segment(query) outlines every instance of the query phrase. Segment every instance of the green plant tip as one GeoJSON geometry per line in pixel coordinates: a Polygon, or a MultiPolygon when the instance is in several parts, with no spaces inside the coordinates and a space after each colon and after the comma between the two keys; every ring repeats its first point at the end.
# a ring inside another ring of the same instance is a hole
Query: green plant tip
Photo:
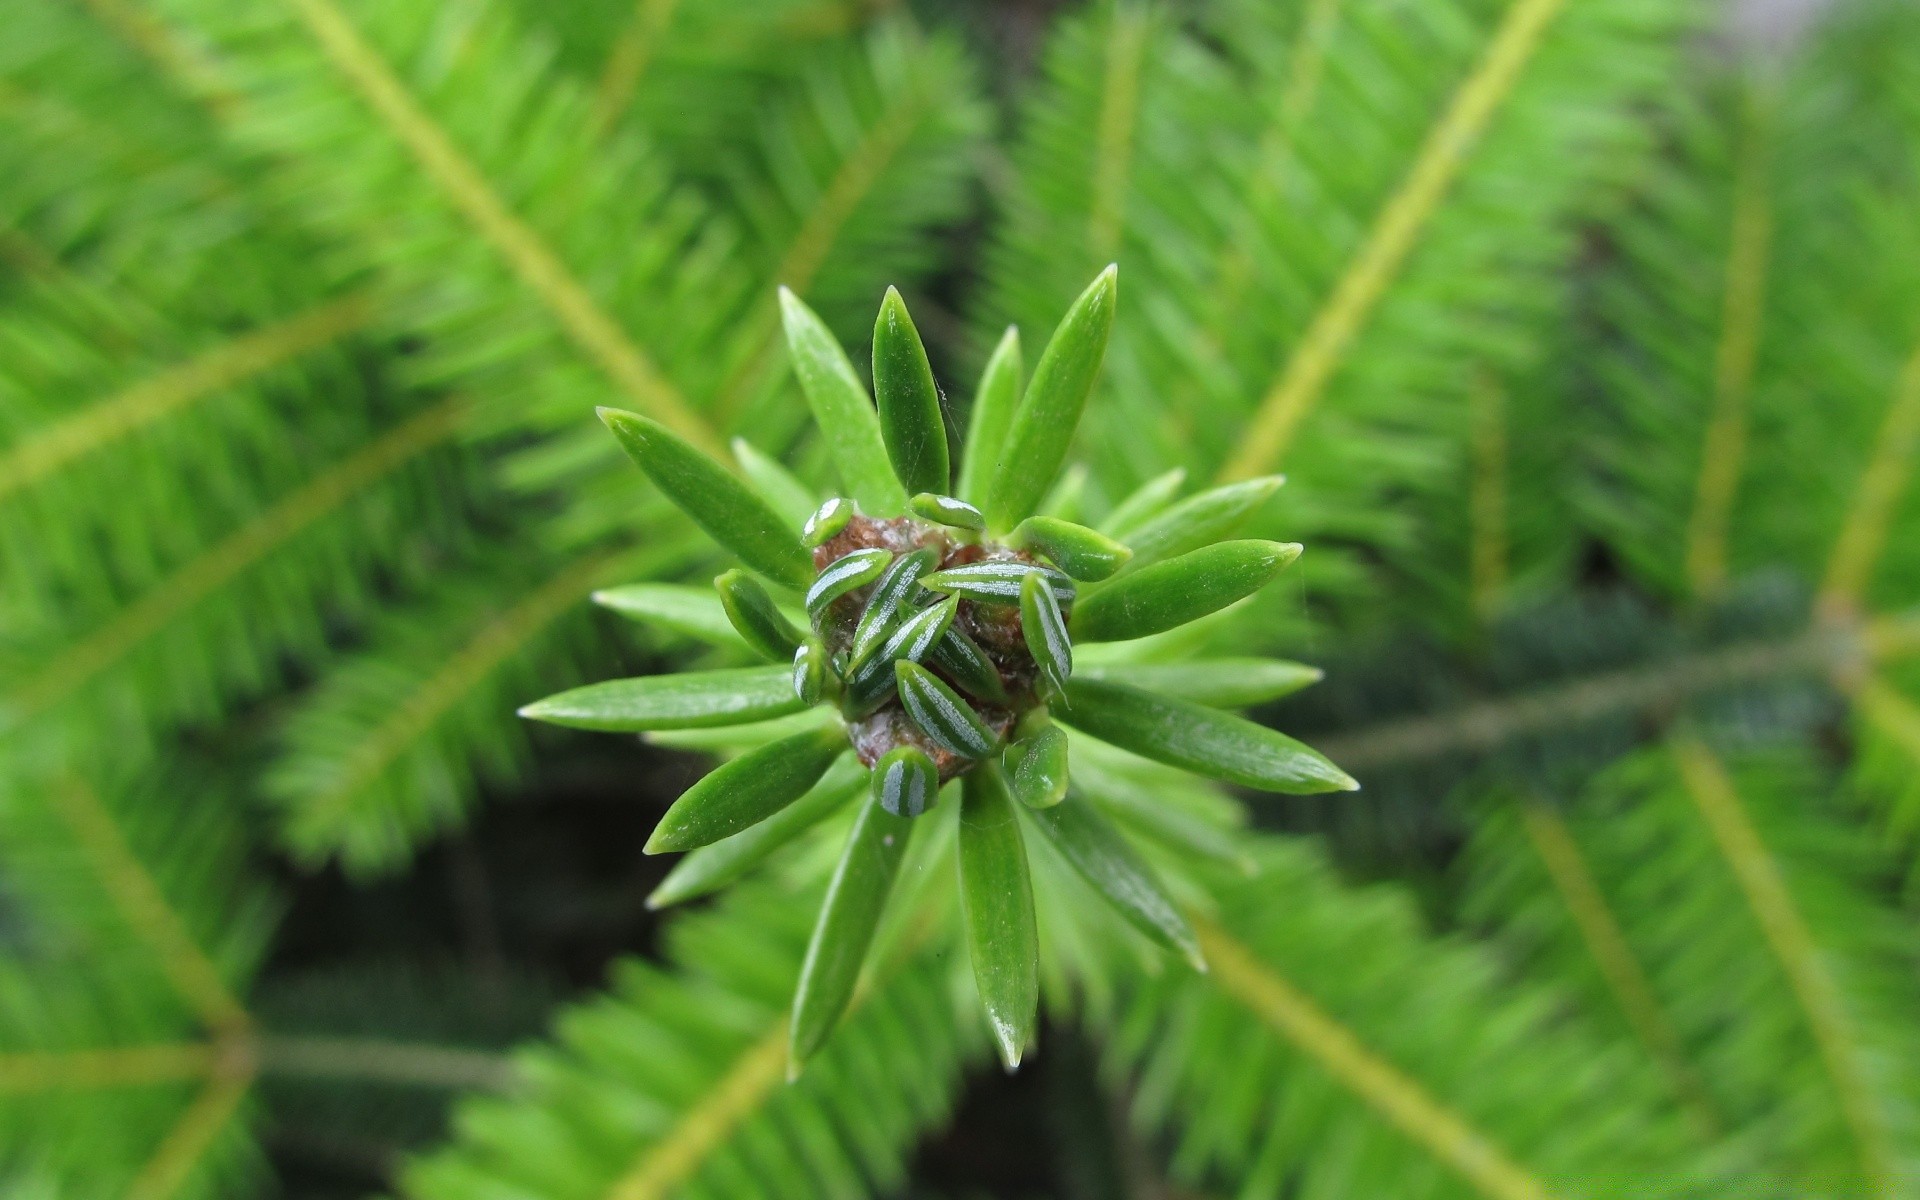
{"type": "Polygon", "coordinates": [[[1072,672],[1073,661],[1072,644],[1066,621],[1050,586],[1039,572],[1031,572],[1022,581],[1020,604],[1023,637],[1044,682],[1047,695],[1057,694],[1065,685],[1072,672]]]}
{"type": "Polygon", "coordinates": [[[956,594],[975,602],[1015,606],[1019,605],[1023,581],[1031,574],[1041,575],[1052,589],[1057,604],[1070,604],[1077,594],[1073,582],[1062,572],[1033,562],[1008,558],[967,564],[937,572],[922,580],[923,586],[931,590],[956,594]]]}
{"type": "Polygon", "coordinates": [[[1037,516],[1024,520],[1008,539],[1009,544],[1041,553],[1076,581],[1095,582],[1109,578],[1131,559],[1133,552],[1128,547],[1093,529],[1053,517],[1037,516]]]}
{"type": "Polygon", "coordinates": [[[915,515],[948,527],[976,531],[985,529],[985,517],[974,506],[956,498],[923,492],[913,497],[909,503],[909,508],[915,515]]]}
{"type": "Polygon", "coordinates": [[[871,773],[871,790],[876,801],[886,812],[899,817],[911,818],[923,815],[937,800],[940,786],[937,769],[931,759],[917,747],[903,746],[886,753],[873,767],[871,773]]]}
{"type": "MultiPolygon", "coordinates": [[[[612,681],[551,696],[522,710],[528,717],[590,729],[663,733],[738,754],[682,794],[646,843],[648,852],[692,851],[648,901],[665,905],[721,888],[858,794],[860,805],[814,929],[793,1001],[789,1054],[793,1071],[819,1049],[850,1002],[916,819],[936,808],[944,784],[960,784],[958,848],[965,936],[987,1025],[1002,1063],[1011,1071],[1030,1051],[1037,1026],[1038,948],[1025,834],[1028,824],[1123,918],[1169,951],[1204,969],[1193,929],[1104,810],[1130,811],[1124,794],[1106,800],[1075,781],[1067,726],[1119,749],[1231,784],[1289,793],[1352,789],[1355,781],[1308,746],[1222,709],[1262,703],[1314,681],[1316,669],[1276,660],[1197,658],[1141,663],[1103,656],[1076,674],[1076,640],[1120,640],[1169,631],[1254,594],[1300,553],[1295,543],[1229,539],[1282,482],[1267,476],[1176,498],[1186,474],[1176,468],[1143,485],[1098,523],[1069,519],[1087,502],[1086,471],[1064,459],[1101,362],[1115,311],[1116,274],[1110,267],[1082,292],[1054,332],[1023,390],[1020,339],[1009,329],[983,373],[957,487],[953,488],[940,391],[904,302],[889,290],[874,327],[874,399],[812,309],[783,289],[781,309],[796,372],[846,494],[817,505],[785,467],[744,443],[735,448],[751,488],[654,421],[606,409],[602,418],[657,486],[745,565],[717,577],[714,591],[650,584],[595,594],[627,615],[737,652],[743,644],[776,665],[612,681]],[[827,726],[775,727],[733,738],[705,731],[768,722],[817,705],[835,710],[827,726]],[[802,626],[750,571],[805,596],[802,626]],[[850,747],[857,779],[833,766],[850,747]]],[[[1202,839],[1172,843],[1217,858],[1202,839]]]]}
{"type": "Polygon", "coordinates": [[[809,613],[816,618],[837,599],[878,579],[892,561],[892,556],[878,547],[853,551],[832,562],[807,587],[805,605],[809,613]]]}
{"type": "Polygon", "coordinates": [[[810,549],[815,548],[830,540],[843,530],[854,513],[854,505],[845,498],[835,497],[826,501],[807,518],[802,529],[801,540],[803,545],[810,549]]]}
{"type": "Polygon", "coordinates": [[[883,438],[894,473],[907,492],[945,492],[950,484],[950,465],[940,398],[921,338],[897,290],[889,287],[875,322],[872,359],[874,387],[883,438]]]}
{"type": "Polygon", "coordinates": [[[769,660],[787,661],[801,644],[804,637],[779,610],[765,588],[745,572],[735,569],[716,577],[715,585],[728,620],[746,643],[769,660]]]}

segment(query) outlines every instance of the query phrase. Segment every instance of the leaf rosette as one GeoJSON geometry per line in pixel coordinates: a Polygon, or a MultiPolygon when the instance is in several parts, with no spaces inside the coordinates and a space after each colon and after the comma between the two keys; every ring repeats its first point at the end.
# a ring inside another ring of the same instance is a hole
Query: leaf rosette
{"type": "Polygon", "coordinates": [[[1076,674],[1076,647],[1159,635],[1253,596],[1301,553],[1298,544],[1229,538],[1281,481],[1258,479],[1179,498],[1179,473],[1149,481],[1097,530],[1039,510],[1058,478],[1097,375],[1114,318],[1118,273],[1110,266],[1071,305],[1026,381],[1015,331],[991,355],[975,397],[972,435],[957,462],[949,447],[940,391],[904,300],[889,289],[874,330],[872,397],[840,345],[806,304],[783,290],[782,311],[795,370],[846,493],[828,498],[797,528],[752,481],[780,468],[756,456],[743,479],[655,421],[605,408],[600,417],[652,482],[743,565],[715,580],[714,620],[690,623],[691,596],[654,587],[602,593],[623,612],[673,628],[727,629],[769,665],[609,681],[570,690],[524,707],[524,717],[600,731],[717,730],[831,709],[827,723],[783,728],[693,784],[666,812],[645,850],[689,852],[649,901],[672,904],[723,888],[844,805],[859,804],[794,996],[790,1052],[795,1069],[823,1044],[850,1000],[916,824],[958,786],[960,907],[978,991],[1003,1062],[1015,1067],[1037,1028],[1038,950],[1025,835],[1046,840],[1127,923],[1201,970],[1199,944],[1165,887],[1093,801],[1073,787],[1069,729],[1146,758],[1247,788],[1299,794],[1354,789],[1355,781],[1311,747],[1226,710],[1274,699],[1318,679],[1312,669],[1266,659],[1197,659],[1149,665],[1107,660],[1076,674]]]}

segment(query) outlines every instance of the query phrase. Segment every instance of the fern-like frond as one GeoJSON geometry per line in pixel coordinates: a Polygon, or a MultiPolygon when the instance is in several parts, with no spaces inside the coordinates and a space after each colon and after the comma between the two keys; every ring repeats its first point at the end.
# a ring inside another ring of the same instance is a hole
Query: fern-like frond
{"type": "MultiPolygon", "coordinates": [[[[1067,24],[1049,52],[1049,83],[1028,107],[1006,227],[989,256],[988,326],[1048,311],[1086,270],[1109,211],[1122,214],[1114,246],[1130,281],[1100,403],[1088,432],[1102,485],[1114,495],[1183,455],[1217,466],[1238,451],[1237,471],[1276,465],[1269,445],[1252,460],[1234,433],[1268,395],[1293,447],[1282,463],[1296,479],[1275,506],[1327,545],[1342,541],[1431,551],[1393,509],[1347,489],[1426,495],[1456,528],[1466,523],[1462,473],[1471,443],[1470,391],[1502,387],[1515,423],[1551,427],[1537,383],[1569,299],[1556,273],[1578,249],[1569,223],[1613,194],[1646,139],[1633,113],[1690,26],[1684,7],[1639,5],[1433,5],[1389,14],[1344,6],[1316,28],[1312,67],[1295,62],[1297,13],[1269,6],[1218,5],[1202,18],[1214,44],[1185,35],[1167,14],[1131,5],[1067,24]],[[1155,51],[1136,65],[1125,57],[1144,21],[1155,51]],[[1307,96],[1289,90],[1307,68],[1318,80],[1307,96]]],[[[1513,536],[1530,555],[1566,556],[1567,522],[1562,508],[1557,537],[1513,536]]],[[[1461,540],[1450,600],[1464,603],[1467,553],[1461,540]]]]}
{"type": "Polygon", "coordinates": [[[778,885],[735,889],[713,910],[676,923],[668,953],[673,971],[632,962],[619,965],[610,994],[562,1013],[554,1044],[526,1049],[516,1057],[527,1087],[514,1099],[469,1101],[460,1110],[454,1144],[408,1168],[401,1190],[414,1197],[462,1197],[506,1188],[580,1200],[657,1200],[669,1196],[859,1196],[897,1186],[911,1140],[947,1114],[964,1064],[979,1058],[985,1040],[957,1015],[945,965],[922,951],[879,968],[864,998],[796,1083],[786,1083],[786,1013],[814,907],[778,885]]]}
{"type": "Polygon", "coordinates": [[[1910,1059],[1913,964],[1901,917],[1878,896],[1880,860],[1832,800],[1833,780],[1802,753],[1773,751],[1742,756],[1731,771],[1698,741],[1682,740],[1672,751],[1646,750],[1609,769],[1570,801],[1529,811],[1507,794],[1491,799],[1471,850],[1468,912],[1524,947],[1529,972],[1574,986],[1587,1012],[1634,1034],[1676,1094],[1721,1127],[1753,1130],[1754,1170],[1786,1186],[1835,1195],[1898,1195],[1914,1170],[1913,1089],[1896,1064],[1910,1059]],[[1608,949],[1594,932],[1603,922],[1618,931],[1618,945],[1608,949]],[[1630,969],[1645,988],[1623,983],[1630,969]],[[1585,873],[1591,890],[1570,881],[1585,873]]]}
{"type": "Polygon", "coordinates": [[[1551,989],[1513,985],[1485,952],[1426,934],[1408,897],[1385,887],[1354,891],[1337,885],[1322,858],[1301,842],[1253,839],[1254,874],[1216,875],[1210,883],[1219,914],[1200,925],[1213,969],[1205,976],[1169,972],[1159,980],[1135,976],[1109,1029],[1112,1066],[1131,1074],[1136,1119],[1174,1135],[1174,1171],[1198,1187],[1248,1197],[1297,1188],[1304,1194],[1535,1197],[1569,1194],[1709,1194],[1715,1160],[1667,1103],[1658,1077],[1590,1025],[1567,1021],[1551,989]]]}
{"type": "Polygon", "coordinates": [[[466,568],[374,625],[367,648],[354,654],[298,704],[284,732],[285,750],[267,774],[266,789],[281,817],[282,841],[300,860],[315,863],[336,858],[356,874],[400,865],[418,842],[458,825],[480,781],[511,779],[526,757],[525,732],[501,719],[540,690],[579,681],[590,646],[606,644],[585,625],[584,600],[594,588],[629,578],[624,568],[643,564],[665,570],[686,557],[684,549],[641,556],[617,551],[591,551],[570,562],[519,557],[466,568]]]}
{"type": "Polygon", "coordinates": [[[1836,17],[1791,69],[1728,83],[1700,102],[1678,106],[1670,122],[1673,161],[1650,175],[1641,197],[1612,232],[1618,258],[1595,289],[1607,335],[1591,356],[1603,420],[1593,443],[1593,481],[1582,499],[1586,516],[1647,583],[1675,595],[1712,594],[1726,577],[1786,565],[1821,591],[1820,606],[1830,614],[1854,614],[1871,597],[1900,603],[1913,595],[1911,463],[1920,417],[1912,360],[1920,337],[1912,321],[1913,259],[1900,213],[1910,210],[1917,187],[1911,63],[1878,50],[1912,35],[1912,16],[1893,8],[1869,6],[1836,17]]]}
{"type": "Polygon", "coordinates": [[[102,778],[9,776],[0,878],[26,924],[0,967],[0,1172],[49,1171],[81,1195],[197,1196],[226,1194],[259,1169],[243,1122],[235,1121],[254,1068],[244,1045],[250,1020],[237,995],[257,967],[270,926],[270,897],[243,869],[244,841],[233,808],[204,767],[187,803],[180,799],[186,773],[132,782],[110,770],[102,778]]]}

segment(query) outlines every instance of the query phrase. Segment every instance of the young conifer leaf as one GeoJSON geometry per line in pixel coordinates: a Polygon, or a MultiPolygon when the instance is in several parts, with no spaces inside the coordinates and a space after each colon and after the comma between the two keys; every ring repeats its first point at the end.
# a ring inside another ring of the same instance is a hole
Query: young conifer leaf
{"type": "Polygon", "coordinates": [[[1025,519],[1009,536],[1009,544],[1038,551],[1052,561],[1069,576],[1079,581],[1092,582],[1108,579],[1132,557],[1132,551],[1120,543],[1090,528],[1050,516],[1036,516],[1025,519]]]}
{"type": "Polygon", "coordinates": [[[1220,710],[1139,690],[1120,683],[1076,678],[1068,682],[1056,715],[1073,727],[1135,754],[1210,777],[1256,789],[1293,794],[1307,794],[1358,789],[1358,783],[1319,753],[1286,735],[1220,710]]]}
{"type": "Polygon", "coordinates": [[[1048,808],[1066,799],[1069,781],[1069,738],[1057,726],[1047,725],[1010,743],[1003,756],[1004,770],[1010,791],[1016,799],[1029,808],[1048,808]]]}
{"type": "Polygon", "coordinates": [[[931,672],[913,662],[899,661],[895,665],[897,683],[902,704],[910,720],[936,744],[953,754],[975,759],[987,757],[997,746],[999,738],[977,712],[931,672]]]}
{"type": "Polygon", "coordinates": [[[1085,679],[1114,680],[1156,693],[1217,708],[1243,708],[1263,704],[1292,694],[1320,681],[1325,673],[1319,668],[1284,660],[1256,658],[1224,658],[1185,662],[1108,664],[1088,664],[1078,667],[1078,674],[1085,679]]]}
{"type": "Polygon", "coordinates": [[[950,464],[940,397],[921,338],[896,288],[887,288],[875,324],[873,346],[873,378],[882,434],[894,472],[907,493],[944,494],[950,485],[950,464]]]}
{"type": "Polygon", "coordinates": [[[1164,510],[1174,500],[1188,475],[1184,468],[1176,467],[1143,483],[1112,509],[1098,527],[1100,531],[1123,543],[1140,524],[1164,510]]]}
{"type": "Polygon", "coordinates": [[[910,511],[923,519],[953,528],[975,531],[985,528],[985,517],[972,505],[952,497],[923,492],[913,497],[909,503],[910,511]]]}
{"type": "Polygon", "coordinates": [[[801,543],[810,549],[820,546],[835,536],[844,529],[854,514],[854,506],[846,498],[834,497],[824,502],[807,517],[801,529],[801,543]]]}
{"type": "Polygon", "coordinates": [[[1228,484],[1186,498],[1144,521],[1125,538],[1134,555],[1128,567],[1136,571],[1151,563],[1205,546],[1231,535],[1285,483],[1284,476],[1272,475],[1228,484]]]}
{"type": "Polygon", "coordinates": [[[867,769],[843,757],[804,796],[762,821],[685,855],[646,899],[646,908],[657,910],[716,892],[745,876],[758,864],[867,790],[867,769]]]}
{"type": "Polygon", "coordinates": [[[1020,603],[1024,641],[1038,668],[1047,692],[1056,693],[1064,686],[1072,671],[1072,645],[1066,621],[1045,578],[1039,572],[1030,572],[1023,581],[1020,603]]]}
{"type": "Polygon", "coordinates": [[[874,798],[885,811],[895,816],[909,818],[921,816],[937,801],[940,785],[937,768],[931,759],[916,746],[900,746],[886,753],[874,765],[871,772],[871,791],[874,798]]]}
{"type": "Polygon", "coordinates": [[[987,362],[975,394],[956,491],[958,496],[976,505],[983,505],[988,486],[999,465],[1008,430],[1021,395],[1023,363],[1018,329],[1009,325],[987,362]]]}
{"type": "Polygon", "coordinates": [[[927,660],[966,693],[976,698],[996,703],[1005,703],[1009,697],[999,670],[981,647],[960,629],[950,627],[945,637],[935,645],[927,660]]]}
{"type": "Polygon", "coordinates": [[[714,581],[726,614],[733,627],[747,644],[771,661],[789,662],[803,641],[803,636],[779,610],[765,588],[748,574],[736,569],[724,573],[714,581]]]}
{"type": "Polygon", "coordinates": [[[808,613],[817,619],[833,601],[878,579],[893,560],[893,556],[882,548],[868,548],[853,551],[828,564],[807,589],[805,603],[808,613]]]}
{"type": "Polygon", "coordinates": [[[940,603],[919,611],[909,620],[895,629],[882,644],[853,666],[848,679],[848,706],[851,711],[864,712],[884,699],[894,684],[895,666],[901,662],[918,663],[945,637],[957,612],[958,597],[950,597],[940,603]]]}
{"type": "Polygon", "coordinates": [[[849,651],[852,662],[859,663],[903,623],[913,617],[921,592],[920,583],[937,563],[939,555],[933,547],[923,547],[915,551],[895,557],[879,578],[857,625],[849,651]]]}
{"type": "Polygon", "coordinates": [[[1024,842],[1018,819],[998,770],[988,763],[964,778],[959,836],[962,911],[976,985],[1001,1060],[1008,1072],[1016,1069],[1036,1030],[1038,997],[1038,945],[1032,888],[1024,842]]]}
{"type": "Polygon", "coordinates": [[[1062,803],[1030,813],[1033,822],[1073,868],[1132,925],[1153,940],[1183,957],[1199,971],[1207,969],[1196,935],[1155,875],[1114,826],[1082,795],[1069,795],[1062,803]]]}
{"type": "Polygon", "coordinates": [[[1047,579],[1059,604],[1071,603],[1077,593],[1073,583],[1064,573],[1050,568],[1014,559],[999,559],[966,564],[931,574],[922,581],[925,588],[958,595],[972,601],[1013,606],[1019,603],[1022,583],[1029,573],[1039,573],[1047,579]]]}
{"type": "Polygon", "coordinates": [[[735,476],[658,422],[623,410],[601,408],[598,414],[629,454],[661,491],[722,546],[750,568],[790,588],[805,588],[814,576],[812,558],[785,520],[735,476]]]}
{"type": "Polygon", "coordinates": [[[890,516],[903,511],[907,495],[889,465],[886,447],[875,408],[841,345],[815,312],[784,286],[779,293],[785,331],[794,368],[841,479],[851,497],[872,516],[890,516]]]}
{"type": "Polygon", "coordinates": [[[1093,281],[1068,310],[1042,354],[1008,430],[985,506],[990,529],[1008,530],[1035,511],[1061,469],[1103,359],[1113,320],[1117,295],[1117,267],[1109,266],[1093,281]]]}
{"type": "Polygon", "coordinates": [[[1257,592],[1300,555],[1301,547],[1296,543],[1244,540],[1213,544],[1132,572],[1078,602],[1073,615],[1072,630],[1077,640],[1090,642],[1127,640],[1148,636],[1191,622],[1257,592]]]}
{"type": "Polygon", "coordinates": [[[807,705],[817,704],[826,699],[833,689],[831,656],[829,651],[817,636],[810,636],[794,652],[791,664],[791,682],[794,695],[807,705]]]}
{"type": "Polygon", "coordinates": [[[789,1023],[789,1074],[796,1075],[801,1064],[821,1047],[849,1001],[915,824],[911,819],[893,816],[870,795],[864,802],[828,886],[827,893],[804,958],[789,1023]]]}
{"type": "Polygon", "coordinates": [[[830,727],[772,742],[720,765],[683,793],[657,824],[643,851],[649,854],[690,850],[719,841],[770,817],[808,792],[848,746],[844,728],[830,727]]]}
{"type": "Polygon", "coordinates": [[[683,673],[612,680],[568,690],[524,706],[518,713],[523,717],[572,728],[616,732],[702,728],[762,721],[799,711],[804,705],[794,693],[788,667],[774,666],[683,673]]]}
{"type": "Polygon", "coordinates": [[[737,437],[730,442],[735,458],[750,485],[785,521],[796,532],[802,531],[809,515],[819,505],[818,496],[775,459],[743,438],[737,437]]]}
{"type": "Polygon", "coordinates": [[[705,588],[673,584],[635,584],[599,590],[592,594],[594,602],[627,617],[717,646],[737,649],[741,641],[715,591],[705,588]]]}

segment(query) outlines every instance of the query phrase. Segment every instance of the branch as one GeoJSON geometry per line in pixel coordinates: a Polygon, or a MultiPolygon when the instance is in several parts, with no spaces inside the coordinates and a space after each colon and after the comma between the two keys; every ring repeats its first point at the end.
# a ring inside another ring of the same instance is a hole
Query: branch
{"type": "Polygon", "coordinates": [[[1211,920],[1189,914],[1210,968],[1208,978],[1321,1066],[1330,1076],[1380,1113],[1383,1118],[1493,1200],[1551,1200],[1545,1185],[1427,1091],[1359,1041],[1352,1032],[1258,959],[1252,951],[1211,920]]]}
{"type": "Polygon", "coordinates": [[[1724,585],[1727,569],[1727,537],[1745,456],[1749,419],[1748,407],[1760,339],[1772,226],[1767,174],[1768,133],[1764,113],[1751,96],[1745,98],[1743,130],[1736,158],[1730,243],[1726,267],[1720,336],[1714,360],[1713,404],[1704,439],[1694,504],[1688,523],[1685,563],[1689,583],[1696,597],[1710,597],[1724,585]]]}
{"type": "Polygon", "coordinates": [[[1404,718],[1315,741],[1317,747],[1351,771],[1460,752],[1488,752],[1520,736],[1626,712],[1672,706],[1698,694],[1733,685],[1800,675],[1814,675],[1849,670],[1863,653],[1920,653],[1920,616],[1902,616],[1885,626],[1869,625],[1867,637],[1855,637],[1845,630],[1813,629],[1791,640],[1754,642],[1683,656],[1659,666],[1628,669],[1544,687],[1496,700],[1450,707],[1444,715],[1404,718]]]}
{"type": "Polygon", "coordinates": [[[212,1044],[195,1042],[63,1051],[24,1051],[0,1053],[0,1094],[23,1094],[57,1091],[99,1090],[169,1084],[206,1077],[212,1071],[217,1051],[212,1044]]]}
{"type": "Polygon", "coordinates": [[[124,1193],[127,1200],[166,1200],[178,1191],[219,1134],[227,1125],[249,1088],[252,1077],[248,1070],[236,1070],[233,1074],[214,1078],[192,1104],[184,1111],[124,1193]]]}
{"type": "Polygon", "coordinates": [[[314,307],[296,316],[232,340],[84,408],[26,437],[0,458],[0,499],[35,483],[64,466],[175,411],[274,368],[364,326],[372,316],[372,296],[358,293],[314,307]]]}
{"type": "Polygon", "coordinates": [[[1548,27],[1564,5],[1564,0],[1513,0],[1476,71],[1464,81],[1428,135],[1399,190],[1385,203],[1367,238],[1293,350],[1282,371],[1261,402],[1241,440],[1239,452],[1221,469],[1221,480],[1248,478],[1269,470],[1283,455],[1295,430],[1318,401],[1347,348],[1369,318],[1467,161],[1474,145],[1512,89],[1548,27]]]}
{"type": "Polygon", "coordinates": [[[451,436],[467,411],[464,399],[455,397],[422,412],[327,469],[147,592],[112,620],[73,645],[31,677],[0,706],[0,723],[24,721],[62,700],[161,631],[166,625],[282,544],[348,502],[381,477],[451,436]]]}
{"type": "Polygon", "coordinates": [[[1853,502],[1837,537],[1817,603],[1818,611],[1830,618],[1846,618],[1857,608],[1884,548],[1899,502],[1911,478],[1916,458],[1920,458],[1920,350],[1916,350],[1903,365],[1868,464],[1860,475],[1853,502]]]}
{"type": "Polygon", "coordinates": [[[405,85],[332,0],[290,0],[303,22],[338,70],[408,150],[426,175],[499,255],[518,278],[543,303],[566,334],[641,410],[665,423],[721,461],[729,461],[721,437],[689,405],[670,380],[627,335],[540,235],[510,209],[489,181],[407,89],[405,85]]]}
{"type": "Polygon", "coordinates": [[[390,1084],[433,1089],[505,1091],[515,1082],[514,1067],[504,1055],[492,1051],[380,1038],[281,1034],[263,1034],[255,1044],[260,1073],[284,1077],[337,1080],[368,1084],[390,1084]]]}
{"type": "Polygon", "coordinates": [[[213,1030],[245,1029],[251,1019],[143,863],[131,849],[115,819],[89,787],[76,779],[51,787],[54,807],[69,827],[99,881],[136,935],[152,950],[175,990],[213,1030]]]}
{"type": "Polygon", "coordinates": [[[1689,1060],[1682,1037],[1669,1018],[1567,824],[1547,804],[1529,800],[1518,804],[1523,828],[1623,1015],[1646,1049],[1665,1072],[1676,1096],[1685,1104],[1704,1133],[1715,1138],[1727,1127],[1702,1079],[1689,1060]]]}
{"type": "Polygon", "coordinates": [[[483,627],[430,676],[406,696],[395,696],[389,716],[352,750],[343,756],[340,782],[304,809],[331,821],[350,806],[356,795],[389,767],[482,679],[526,645],[528,641],[584,598],[621,562],[626,551],[603,551],[580,558],[483,627]]]}
{"type": "Polygon", "coordinates": [[[1685,734],[1674,741],[1673,750],[1688,795],[1705,822],[1737,882],[1804,1015],[1860,1157],[1862,1171],[1875,1193],[1886,1198],[1900,1194],[1898,1173],[1884,1115],[1867,1085],[1862,1053],[1846,1007],[1773,856],[1757,833],[1725,768],[1704,744],[1685,734]]]}

